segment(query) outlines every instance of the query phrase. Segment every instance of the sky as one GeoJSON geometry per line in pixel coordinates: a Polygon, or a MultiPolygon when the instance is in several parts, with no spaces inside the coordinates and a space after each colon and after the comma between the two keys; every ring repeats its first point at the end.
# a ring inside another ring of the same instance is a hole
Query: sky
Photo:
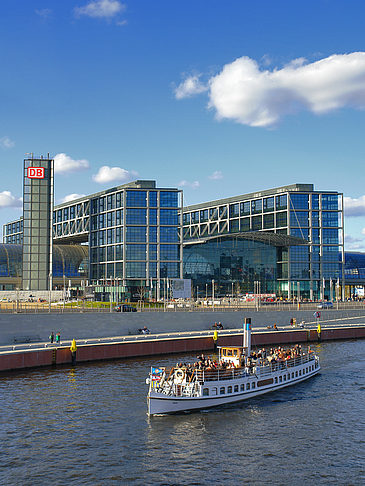
{"type": "Polygon", "coordinates": [[[0,225],[15,219],[22,214],[22,165],[25,153],[50,154],[55,158],[55,204],[137,179],[154,179],[159,187],[178,187],[184,190],[184,204],[188,205],[295,183],[313,183],[316,190],[342,192],[345,197],[345,250],[365,251],[364,127],[365,123],[365,35],[363,26],[365,3],[361,0],[254,0],[135,1],[100,0],[2,0],[0,22],[0,166],[2,170],[0,185],[0,225]]]}

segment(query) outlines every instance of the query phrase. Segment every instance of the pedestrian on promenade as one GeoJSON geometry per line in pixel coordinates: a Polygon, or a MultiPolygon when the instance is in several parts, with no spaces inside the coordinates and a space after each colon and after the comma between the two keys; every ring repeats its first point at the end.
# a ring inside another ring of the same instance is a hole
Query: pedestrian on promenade
{"type": "Polygon", "coordinates": [[[54,332],[52,331],[49,337],[50,341],[50,343],[53,343],[54,341],[54,332]]]}
{"type": "Polygon", "coordinates": [[[56,344],[60,344],[60,332],[57,332],[55,337],[56,341],[56,344]]]}

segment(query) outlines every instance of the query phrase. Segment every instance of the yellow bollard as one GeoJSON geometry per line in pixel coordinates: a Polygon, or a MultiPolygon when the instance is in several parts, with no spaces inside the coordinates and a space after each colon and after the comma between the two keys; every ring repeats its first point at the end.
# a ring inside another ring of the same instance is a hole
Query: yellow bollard
{"type": "Polygon", "coordinates": [[[74,340],[73,338],[72,343],[70,348],[71,354],[72,365],[75,365],[76,363],[76,352],[77,348],[75,338],[74,340]]]}
{"type": "Polygon", "coordinates": [[[77,349],[75,338],[74,340],[73,338],[72,343],[70,348],[71,352],[76,352],[76,348],[77,349]]]}

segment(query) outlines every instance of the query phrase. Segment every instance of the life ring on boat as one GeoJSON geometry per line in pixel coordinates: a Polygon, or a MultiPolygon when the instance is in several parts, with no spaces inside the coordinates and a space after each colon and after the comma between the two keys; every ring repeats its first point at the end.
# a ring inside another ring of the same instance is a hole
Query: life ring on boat
{"type": "Polygon", "coordinates": [[[185,371],[180,368],[178,369],[176,369],[174,375],[175,381],[177,384],[181,384],[183,382],[185,375],[185,371]]]}

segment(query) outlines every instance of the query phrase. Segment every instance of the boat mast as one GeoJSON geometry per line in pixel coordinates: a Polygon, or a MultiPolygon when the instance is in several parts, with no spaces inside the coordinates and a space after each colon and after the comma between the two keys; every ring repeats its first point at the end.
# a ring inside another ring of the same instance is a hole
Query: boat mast
{"type": "Polygon", "coordinates": [[[251,354],[251,318],[245,318],[244,323],[244,335],[243,346],[246,358],[247,356],[248,358],[251,354]]]}

